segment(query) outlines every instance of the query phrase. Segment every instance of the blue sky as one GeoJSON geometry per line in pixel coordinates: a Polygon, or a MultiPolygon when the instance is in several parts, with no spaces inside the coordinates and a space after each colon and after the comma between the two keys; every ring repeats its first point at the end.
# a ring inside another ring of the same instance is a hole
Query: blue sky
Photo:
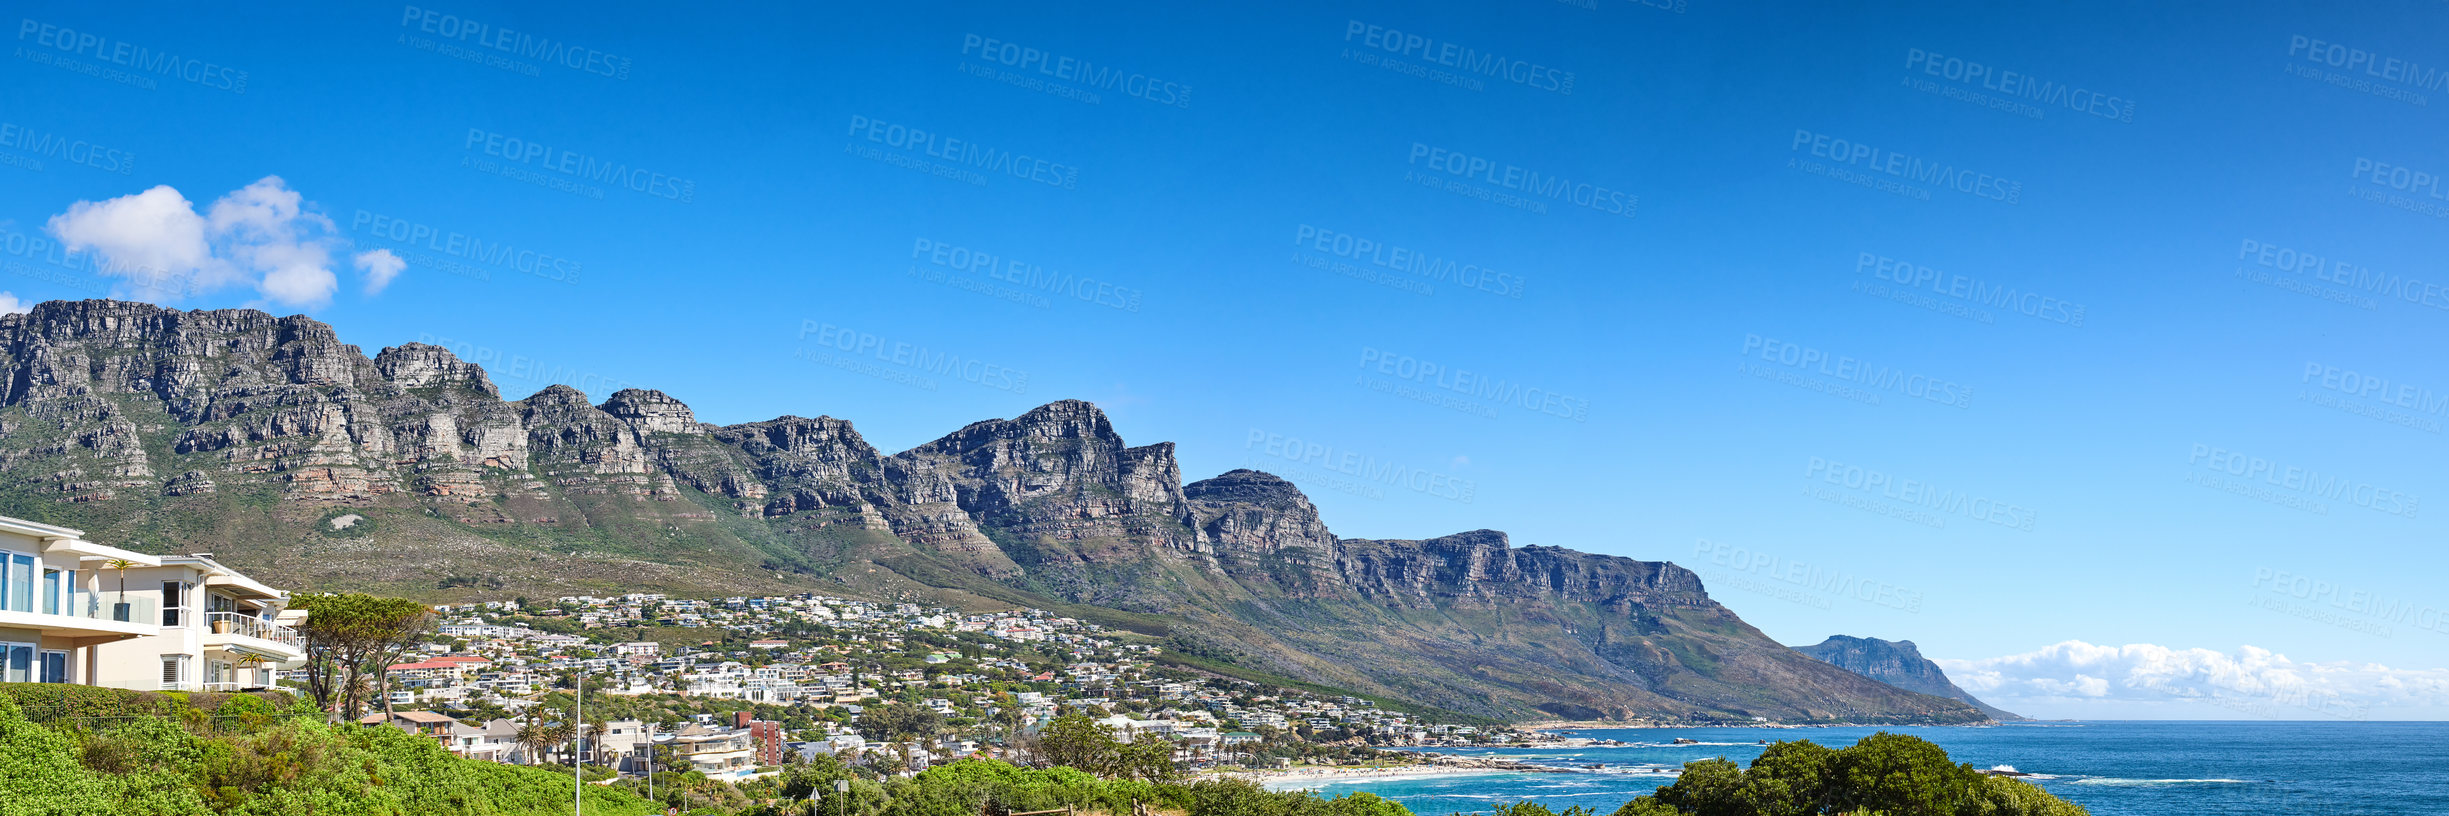
{"type": "Polygon", "coordinates": [[[2286,678],[2351,691],[2373,717],[2449,715],[2442,453],[2449,377],[2433,351],[2449,331],[2449,221],[2439,134],[2449,102],[2438,4],[2282,5],[2140,12],[2118,5],[1836,9],[1691,0],[1220,5],[1203,10],[928,2],[758,13],[698,6],[298,5],[270,17],[39,2],[20,5],[0,83],[0,220],[10,243],[0,286],[23,302],[118,293],[188,308],[254,307],[316,315],[367,351],[423,339],[483,363],[513,398],[562,381],[600,398],[626,385],[664,389],[718,424],[793,414],[842,416],[891,451],[1063,397],[1098,402],[1131,442],[1175,441],[1190,479],[1249,465],[1293,477],[1345,537],[1423,537],[1487,527],[1536,543],[1691,565],[1745,618],[1791,645],[1841,633],[1913,640],[2035,712],[2068,715],[2336,717],[2286,678]],[[167,184],[198,211],[271,175],[304,206],[281,245],[327,251],[329,272],[240,256],[249,234],[212,231],[197,291],[146,290],[40,247],[127,226],[53,217],[167,184]],[[2175,663],[2275,679],[2206,705],[2153,673],[2175,663]],[[378,293],[352,259],[381,249],[406,264],[378,293]],[[2112,656],[2057,647],[2064,642],[2160,648],[2112,656]]]}

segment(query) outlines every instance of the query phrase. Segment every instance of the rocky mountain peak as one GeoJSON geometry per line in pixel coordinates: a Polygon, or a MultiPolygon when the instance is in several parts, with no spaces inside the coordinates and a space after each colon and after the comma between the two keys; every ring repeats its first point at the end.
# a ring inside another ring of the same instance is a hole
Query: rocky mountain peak
{"type": "Polygon", "coordinates": [[[421,343],[409,343],[382,349],[374,359],[375,368],[387,379],[402,388],[414,389],[438,386],[459,386],[499,399],[499,393],[480,366],[460,360],[455,354],[445,347],[421,343]]]}
{"type": "Polygon", "coordinates": [[[666,433],[699,434],[704,432],[688,406],[660,391],[641,389],[624,389],[613,394],[599,409],[628,423],[641,434],[666,433]]]}
{"type": "Polygon", "coordinates": [[[588,396],[577,389],[561,384],[552,384],[530,395],[519,402],[532,408],[594,408],[588,396]]]}
{"type": "Polygon", "coordinates": [[[1028,436],[1043,439],[1091,439],[1120,446],[1123,440],[1114,430],[1107,416],[1093,404],[1083,400],[1065,399],[1046,404],[1030,411],[1010,422],[1028,436]]]}
{"type": "Polygon", "coordinates": [[[826,416],[811,418],[786,415],[771,420],[727,426],[717,429],[717,435],[729,444],[749,449],[752,455],[763,455],[769,451],[782,454],[846,451],[867,457],[880,455],[857,432],[850,421],[826,416]]]}
{"type": "Polygon", "coordinates": [[[1990,706],[1954,684],[1937,664],[1925,658],[1911,640],[1891,641],[1874,638],[1835,635],[1818,644],[1796,648],[1798,652],[1846,670],[1905,690],[1963,701],[1998,720],[2015,720],[2023,717],[1990,706]]]}
{"type": "Polygon", "coordinates": [[[1210,478],[1185,485],[1183,491],[1186,499],[1197,502],[1250,504],[1279,509],[1308,508],[1315,512],[1305,494],[1293,483],[1268,472],[1248,469],[1236,469],[1210,478]]]}

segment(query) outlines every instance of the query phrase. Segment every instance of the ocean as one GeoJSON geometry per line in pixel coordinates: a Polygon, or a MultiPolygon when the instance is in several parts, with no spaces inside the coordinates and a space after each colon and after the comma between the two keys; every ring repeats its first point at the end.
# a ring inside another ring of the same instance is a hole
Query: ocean
{"type": "Polygon", "coordinates": [[[1721,757],[1747,764],[1765,747],[1757,741],[1807,740],[1839,748],[1880,730],[1917,735],[1944,748],[1955,761],[1986,769],[2004,765],[2032,775],[2028,780],[2101,816],[2442,816],[2449,813],[2449,722],[2235,722],[2103,721],[2014,724],[1983,727],[1586,729],[1563,734],[1625,741],[1628,747],[1436,749],[1445,753],[1497,757],[1576,770],[1564,773],[1497,773],[1351,781],[1305,787],[1330,796],[1362,790],[1399,801],[1421,816],[1487,811],[1491,806],[1529,799],[1559,811],[1578,805],[1606,816],[1626,801],[1674,780],[1658,770],[1698,759],[1721,757]],[[1694,739],[1700,744],[1672,745],[1675,738],[1694,739]]]}

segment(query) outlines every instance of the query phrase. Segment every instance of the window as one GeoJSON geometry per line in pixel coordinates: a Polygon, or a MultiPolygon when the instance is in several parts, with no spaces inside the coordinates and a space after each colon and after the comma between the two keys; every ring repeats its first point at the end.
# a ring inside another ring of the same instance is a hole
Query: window
{"type": "Polygon", "coordinates": [[[65,571],[46,568],[43,573],[41,613],[55,615],[66,614],[70,612],[64,596],[67,585],[65,571]]]}
{"type": "Polygon", "coordinates": [[[162,655],[161,660],[161,687],[165,690],[184,690],[187,676],[188,655],[162,655]]]}
{"type": "Polygon", "coordinates": [[[163,581],[161,585],[161,608],[162,618],[161,625],[165,627],[182,627],[181,615],[185,602],[185,583],[175,581],[163,581]]]}
{"type": "Polygon", "coordinates": [[[6,577],[6,608],[11,611],[34,612],[34,590],[37,572],[35,559],[31,555],[17,554],[8,554],[9,565],[6,577]]]}
{"type": "Polygon", "coordinates": [[[20,683],[32,681],[32,670],[35,652],[35,646],[31,644],[15,643],[0,643],[0,682],[9,682],[20,683]]]}
{"type": "Polygon", "coordinates": [[[43,651],[40,655],[40,683],[68,683],[68,653],[64,651],[43,651]]]}

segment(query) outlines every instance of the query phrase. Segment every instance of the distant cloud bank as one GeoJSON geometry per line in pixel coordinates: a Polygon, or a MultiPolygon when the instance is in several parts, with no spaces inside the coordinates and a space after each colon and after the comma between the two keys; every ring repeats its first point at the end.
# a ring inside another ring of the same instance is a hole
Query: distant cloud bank
{"type": "Polygon", "coordinates": [[[2325,720],[2449,719],[2449,668],[2399,669],[2373,663],[2306,663],[2249,644],[2232,653],[2200,648],[2180,649],[2150,644],[2107,646],[2071,640],[2026,653],[1978,660],[1935,660],[1956,684],[1991,704],[2033,717],[2102,719],[2127,718],[2325,720]]]}

